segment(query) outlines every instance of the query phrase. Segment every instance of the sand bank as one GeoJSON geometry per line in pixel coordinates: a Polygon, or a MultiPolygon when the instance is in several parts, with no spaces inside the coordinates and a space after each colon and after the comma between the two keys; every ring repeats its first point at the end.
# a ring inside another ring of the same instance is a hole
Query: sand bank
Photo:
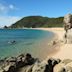
{"type": "MultiPolygon", "coordinates": [[[[60,58],[61,60],[66,59],[72,59],[72,44],[65,44],[63,43],[60,47],[60,51],[53,55],[54,58],[60,58]]],[[[59,39],[59,40],[63,40],[64,33],[65,33],[64,29],[59,28],[55,28],[53,32],[57,34],[59,39]],[[56,30],[57,30],[57,31],[56,32],[56,30]]]]}
{"type": "MultiPolygon", "coordinates": [[[[58,51],[53,53],[53,54],[50,56],[54,58],[58,58],[62,60],[65,59],[72,59],[72,44],[65,44],[64,43],[54,46],[57,50],[58,48],[58,51]]],[[[55,33],[58,38],[59,41],[62,41],[64,36],[65,30],[64,32],[64,28],[36,28],[38,29],[51,31],[51,32],[55,33]]]]}

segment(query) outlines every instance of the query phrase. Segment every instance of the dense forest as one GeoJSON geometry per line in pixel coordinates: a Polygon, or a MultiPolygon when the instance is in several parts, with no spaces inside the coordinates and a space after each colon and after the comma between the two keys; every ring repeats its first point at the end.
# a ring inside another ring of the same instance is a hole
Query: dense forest
{"type": "Polygon", "coordinates": [[[29,16],[25,17],[13,24],[8,28],[22,28],[26,27],[31,28],[44,27],[63,27],[63,17],[53,18],[46,17],[38,16],[29,16]]]}

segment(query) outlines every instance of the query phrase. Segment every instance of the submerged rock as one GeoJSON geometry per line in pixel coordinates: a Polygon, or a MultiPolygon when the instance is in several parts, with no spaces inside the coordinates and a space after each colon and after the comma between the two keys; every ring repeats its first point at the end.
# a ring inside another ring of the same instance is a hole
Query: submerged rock
{"type": "Polygon", "coordinates": [[[9,41],[8,44],[15,44],[16,42],[14,39],[13,41],[9,41]]]}

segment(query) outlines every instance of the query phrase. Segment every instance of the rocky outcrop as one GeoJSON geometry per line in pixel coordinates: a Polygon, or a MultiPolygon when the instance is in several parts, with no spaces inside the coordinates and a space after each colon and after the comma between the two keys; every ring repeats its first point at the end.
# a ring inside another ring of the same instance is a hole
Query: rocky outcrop
{"type": "Polygon", "coordinates": [[[54,72],[72,72],[72,60],[67,59],[62,61],[60,63],[54,67],[54,72]]]}
{"type": "Polygon", "coordinates": [[[25,54],[22,54],[16,57],[11,57],[0,60],[0,72],[53,72],[53,70],[54,66],[60,62],[62,60],[50,58],[48,60],[40,61],[39,59],[35,58],[34,58],[29,54],[23,55],[25,54]]]}
{"type": "Polygon", "coordinates": [[[72,44],[72,29],[69,29],[66,34],[67,36],[66,40],[68,41],[65,43],[72,44]]]}
{"type": "Polygon", "coordinates": [[[68,14],[64,16],[64,21],[63,19],[64,24],[64,28],[67,33],[67,30],[72,28],[72,15],[70,14],[68,14]]]}
{"type": "Polygon", "coordinates": [[[54,66],[60,62],[60,61],[61,60],[57,59],[58,60],[54,59],[51,58],[46,61],[39,62],[34,65],[32,71],[33,72],[53,72],[53,70],[54,66]]]}
{"type": "Polygon", "coordinates": [[[30,54],[22,54],[16,57],[13,57],[5,58],[1,60],[0,61],[0,72],[72,72],[72,60],[68,59],[63,60],[51,58],[49,58],[45,60],[41,61],[37,58],[33,58],[30,54]]]}
{"type": "Polygon", "coordinates": [[[19,68],[20,69],[22,67],[24,67],[28,65],[31,65],[35,63],[36,59],[35,59],[29,54],[23,55],[25,54],[22,54],[17,57],[13,57],[7,58],[0,60],[0,72],[17,72],[19,68]]]}
{"type": "Polygon", "coordinates": [[[70,14],[66,14],[68,15],[64,16],[64,21],[63,19],[64,23],[64,27],[65,31],[66,32],[64,36],[65,40],[65,43],[72,43],[72,39],[70,38],[72,38],[71,33],[72,35],[72,29],[71,31],[72,27],[72,15],[70,14]]]}

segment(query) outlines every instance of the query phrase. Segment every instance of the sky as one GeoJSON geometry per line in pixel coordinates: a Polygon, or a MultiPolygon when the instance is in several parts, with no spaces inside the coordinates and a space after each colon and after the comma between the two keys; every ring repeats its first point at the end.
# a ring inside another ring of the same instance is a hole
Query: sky
{"type": "Polygon", "coordinates": [[[51,17],[58,17],[63,16],[69,13],[72,13],[72,0],[0,0],[0,27],[2,27],[6,25],[7,26],[8,26],[14,23],[22,18],[26,16],[33,16],[34,15],[35,16],[40,15],[38,16],[51,17]]]}

